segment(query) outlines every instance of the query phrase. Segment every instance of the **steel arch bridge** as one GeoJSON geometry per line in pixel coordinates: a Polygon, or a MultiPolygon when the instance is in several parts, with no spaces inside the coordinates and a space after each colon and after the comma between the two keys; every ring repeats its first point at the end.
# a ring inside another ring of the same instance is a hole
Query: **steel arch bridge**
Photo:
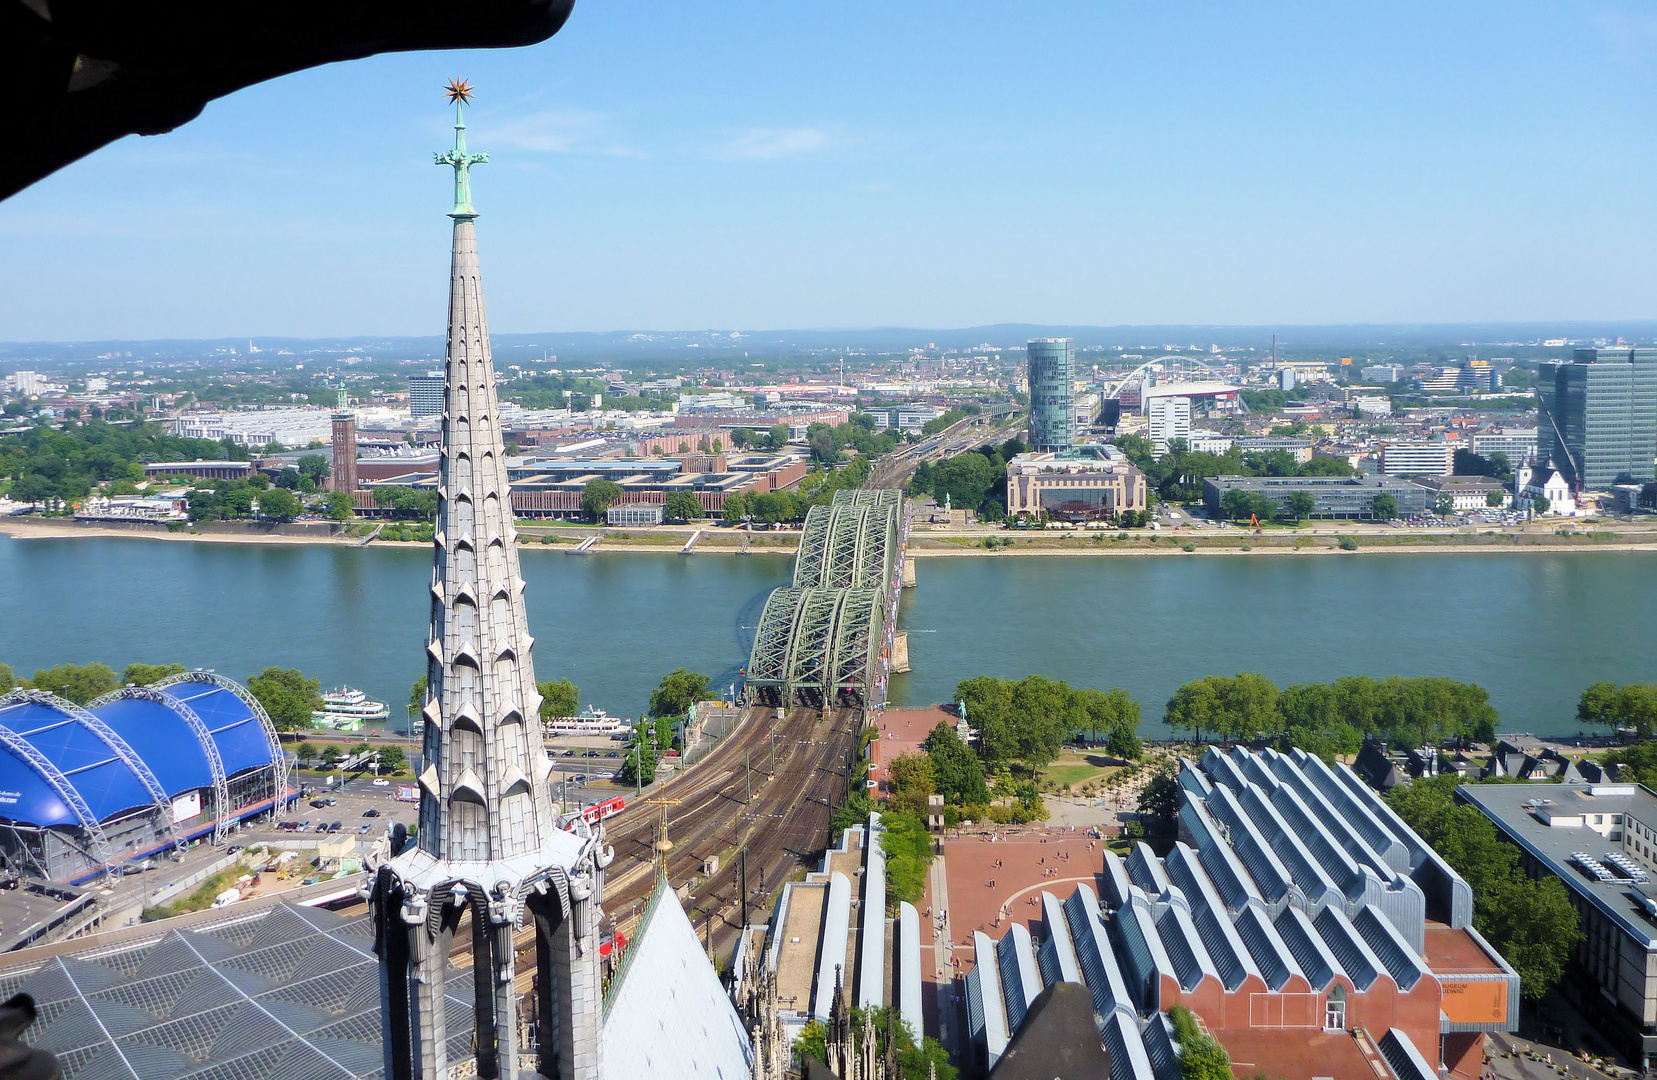
{"type": "Polygon", "coordinates": [[[873,707],[883,703],[890,652],[893,610],[901,577],[907,524],[901,493],[892,489],[838,492],[832,505],[811,508],[803,530],[792,585],[774,590],[763,609],[746,676],[746,694],[751,703],[787,707],[791,705],[873,707]]]}
{"type": "Polygon", "coordinates": [[[1217,366],[1196,355],[1168,354],[1143,362],[1125,377],[1111,392],[1106,395],[1107,399],[1119,397],[1123,389],[1135,383],[1142,383],[1146,375],[1154,369],[1165,370],[1171,365],[1177,369],[1185,367],[1197,367],[1208,369],[1217,366]]]}

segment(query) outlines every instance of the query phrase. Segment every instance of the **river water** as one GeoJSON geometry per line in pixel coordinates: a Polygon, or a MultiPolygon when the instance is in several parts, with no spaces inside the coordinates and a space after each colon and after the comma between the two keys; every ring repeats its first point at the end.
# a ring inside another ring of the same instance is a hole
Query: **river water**
{"type": "MultiPolygon", "coordinates": [[[[1163,734],[1162,705],[1181,682],[1208,674],[1258,670],[1282,685],[1354,674],[1442,675],[1486,686],[1507,730],[1574,731],[1574,699],[1593,680],[1657,682],[1657,552],[1202,557],[955,557],[918,560],[918,588],[906,591],[900,619],[909,632],[913,673],[893,677],[896,704],[948,701],[958,680],[981,673],[1013,678],[1036,672],[1082,685],[1125,687],[1142,703],[1146,735],[1163,734]]],[[[329,687],[348,683],[391,703],[399,721],[411,682],[423,672],[431,556],[420,548],[195,543],[108,538],[0,540],[0,659],[21,675],[60,662],[175,662],[243,679],[267,666],[297,667],[329,687]]],[[[621,716],[638,716],[659,676],[680,665],[708,674],[722,692],[743,666],[765,596],[791,576],[792,558],[782,555],[596,553],[584,556],[526,548],[522,559],[538,677],[568,676],[581,687],[582,700],[621,716]]]]}

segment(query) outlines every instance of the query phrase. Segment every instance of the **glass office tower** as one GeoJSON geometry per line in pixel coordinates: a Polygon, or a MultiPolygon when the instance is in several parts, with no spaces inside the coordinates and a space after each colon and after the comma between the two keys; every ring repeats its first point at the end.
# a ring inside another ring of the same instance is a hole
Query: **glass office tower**
{"type": "Polygon", "coordinates": [[[1657,349],[1577,349],[1573,360],[1540,365],[1538,383],[1538,462],[1556,468],[1575,490],[1607,490],[1622,475],[1640,482],[1652,481],[1657,473],[1657,349]]]}
{"type": "Polygon", "coordinates": [[[1075,367],[1073,339],[1068,338],[1036,338],[1027,342],[1029,395],[1029,439],[1032,449],[1038,451],[1055,451],[1067,449],[1076,443],[1076,412],[1074,392],[1075,367]]]}

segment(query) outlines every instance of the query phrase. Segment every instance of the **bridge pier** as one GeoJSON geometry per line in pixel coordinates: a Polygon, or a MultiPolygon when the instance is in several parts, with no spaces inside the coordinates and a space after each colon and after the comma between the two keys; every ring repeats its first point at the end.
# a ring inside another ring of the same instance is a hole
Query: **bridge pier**
{"type": "Polygon", "coordinates": [[[916,586],[916,560],[911,557],[905,557],[899,586],[903,588],[912,588],[916,586]]]}
{"type": "Polygon", "coordinates": [[[907,633],[898,631],[894,636],[889,670],[893,673],[900,673],[909,672],[911,668],[909,661],[907,633]]]}

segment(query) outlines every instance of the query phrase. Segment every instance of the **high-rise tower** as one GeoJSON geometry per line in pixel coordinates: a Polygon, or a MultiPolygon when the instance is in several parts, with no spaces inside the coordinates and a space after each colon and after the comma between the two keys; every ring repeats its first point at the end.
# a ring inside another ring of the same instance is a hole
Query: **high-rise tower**
{"type": "Polygon", "coordinates": [[[1074,340],[1067,338],[1033,338],[1027,343],[1029,399],[1029,439],[1032,450],[1055,451],[1067,449],[1077,441],[1074,389],[1074,340]]]}
{"type": "Polygon", "coordinates": [[[468,170],[488,157],[466,151],[463,112],[471,87],[452,81],[448,96],[456,106],[455,147],[435,159],[455,172],[449,321],[428,654],[418,837],[412,844],[395,835],[393,858],[379,869],[370,893],[381,965],[385,1075],[390,1080],[437,1080],[450,1074],[449,1048],[459,1033],[447,1031],[444,985],[452,934],[467,911],[472,919],[475,1035],[471,1040],[478,1077],[515,1079],[519,1074],[513,931],[528,918],[535,925],[538,961],[539,1073],[562,1080],[594,1080],[600,1071],[600,990],[597,960],[603,870],[612,857],[598,830],[561,831],[547,785],[552,763],[545,754],[527,624],[477,255],[468,170]]]}

